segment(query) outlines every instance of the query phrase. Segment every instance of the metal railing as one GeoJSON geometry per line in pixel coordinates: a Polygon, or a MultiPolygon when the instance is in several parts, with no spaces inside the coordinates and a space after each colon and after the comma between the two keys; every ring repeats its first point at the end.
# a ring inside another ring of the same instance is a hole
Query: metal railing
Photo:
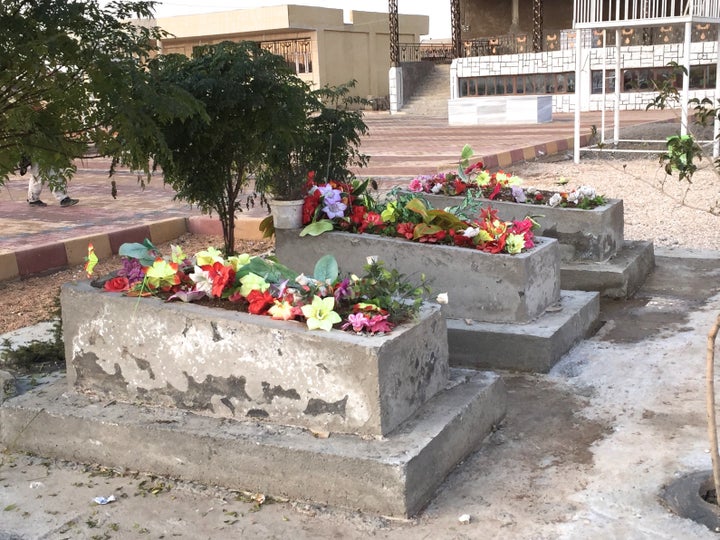
{"type": "Polygon", "coordinates": [[[260,42],[260,47],[284,58],[290,67],[294,69],[296,74],[308,73],[312,73],[312,51],[310,38],[268,41],[260,42]]]}
{"type": "Polygon", "coordinates": [[[407,62],[430,61],[437,63],[451,63],[453,57],[452,44],[448,43],[437,44],[417,43],[400,43],[399,48],[400,58],[400,62],[407,62]]]}
{"type": "Polygon", "coordinates": [[[716,0],[574,0],[574,23],[583,25],[592,24],[602,25],[604,23],[629,23],[650,20],[663,20],[667,21],[673,18],[690,17],[716,19],[720,20],[720,3],[716,0]]]}

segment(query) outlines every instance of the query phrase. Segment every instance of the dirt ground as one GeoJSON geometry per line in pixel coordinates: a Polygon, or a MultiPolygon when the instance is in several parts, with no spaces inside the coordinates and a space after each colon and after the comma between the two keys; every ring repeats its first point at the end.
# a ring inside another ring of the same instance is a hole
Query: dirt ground
{"type": "MultiPolygon", "coordinates": [[[[683,187],[659,174],[655,160],[607,156],[576,165],[563,157],[518,166],[513,171],[526,179],[526,185],[551,185],[563,176],[572,184],[591,184],[607,196],[625,199],[626,238],[655,240],[658,266],[639,293],[629,301],[603,300],[601,312],[602,326],[597,334],[576,346],[546,375],[502,373],[509,395],[507,417],[500,427],[446,479],[424,511],[411,520],[390,519],[303,502],[277,501],[251,494],[124,471],[111,471],[95,466],[53,461],[9,451],[0,454],[0,540],[23,538],[184,538],[315,539],[319,538],[456,539],[675,539],[716,537],[707,528],[669,513],[658,497],[661,488],[682,473],[710,467],[705,418],[704,373],[706,335],[720,309],[720,251],[698,253],[687,249],[720,250],[720,219],[708,211],[717,195],[715,177],[707,170],[697,177],[690,200],[683,187]],[[93,497],[114,495],[117,501],[103,506],[93,503],[93,497]],[[463,514],[471,516],[468,524],[459,520],[463,514]]],[[[8,286],[0,294],[13,294],[8,286]]]]}

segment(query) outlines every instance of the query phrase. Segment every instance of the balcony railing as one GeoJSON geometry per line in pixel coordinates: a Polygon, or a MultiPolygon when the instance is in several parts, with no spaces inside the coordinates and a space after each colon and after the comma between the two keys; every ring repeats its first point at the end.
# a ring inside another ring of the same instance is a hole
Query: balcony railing
{"type": "Polygon", "coordinates": [[[266,41],[260,42],[260,47],[284,58],[290,67],[295,70],[295,74],[312,73],[312,54],[311,41],[308,37],[298,39],[286,40],[266,41]]]}
{"type": "Polygon", "coordinates": [[[574,7],[574,18],[576,27],[591,27],[634,25],[646,22],[670,23],[674,19],[716,19],[720,22],[720,3],[716,0],[575,0],[574,7]]]}

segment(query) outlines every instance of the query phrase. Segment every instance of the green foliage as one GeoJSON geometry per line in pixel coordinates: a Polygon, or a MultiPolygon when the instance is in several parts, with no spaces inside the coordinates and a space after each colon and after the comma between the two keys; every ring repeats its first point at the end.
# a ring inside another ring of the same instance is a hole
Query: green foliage
{"type": "Polygon", "coordinates": [[[263,192],[271,192],[277,199],[285,200],[302,198],[308,173],[314,171],[316,181],[321,182],[329,180],[346,181],[354,177],[350,167],[362,167],[367,165],[369,158],[358,150],[362,136],[368,132],[361,107],[366,104],[366,100],[349,94],[356,81],[337,86],[328,86],[309,92],[306,96],[306,117],[296,137],[284,139],[269,147],[266,162],[256,177],[256,190],[263,192]]]}
{"type": "Polygon", "coordinates": [[[137,1],[121,2],[112,0],[103,6],[98,0],[77,1],[37,0],[5,0],[0,11],[0,185],[14,172],[22,156],[29,156],[41,165],[41,171],[52,187],[62,186],[75,172],[73,159],[87,154],[91,145],[98,154],[112,156],[114,161],[148,171],[148,157],[165,154],[167,150],[156,122],[198,111],[194,101],[187,94],[172,87],[158,85],[149,59],[155,43],[164,33],[156,27],[134,25],[130,18],[150,19],[153,15],[153,2],[137,1]],[[52,168],[58,175],[48,176],[52,168]]]}
{"type": "Polygon", "coordinates": [[[204,211],[217,213],[223,228],[225,250],[228,255],[234,252],[234,216],[242,210],[241,195],[251,176],[265,166],[275,166],[283,154],[272,149],[291,147],[300,136],[305,123],[308,104],[308,87],[290,71],[283,58],[260,48],[257,44],[250,42],[235,43],[224,42],[216,45],[197,47],[191,60],[177,54],[161,58],[159,73],[165,83],[179,86],[202,103],[205,115],[197,114],[185,120],[178,120],[164,124],[161,129],[172,154],[157,161],[163,169],[165,181],[175,189],[178,197],[196,205],[204,211]]]}
{"type": "Polygon", "coordinates": [[[373,260],[363,267],[366,273],[358,285],[358,290],[362,296],[368,298],[370,303],[374,304],[383,309],[387,310],[390,315],[389,320],[394,323],[404,322],[415,317],[419,311],[423,301],[431,291],[428,283],[424,275],[419,276],[418,282],[411,281],[409,277],[400,273],[395,269],[390,270],[386,269],[383,262],[373,260]]]}
{"type": "Polygon", "coordinates": [[[692,135],[675,135],[667,138],[667,152],[661,155],[660,161],[664,166],[665,171],[668,175],[672,175],[674,171],[678,171],[679,180],[687,179],[690,183],[693,175],[696,171],[697,167],[694,160],[702,158],[702,152],[692,135]]]}
{"type": "Polygon", "coordinates": [[[0,345],[0,361],[17,369],[32,372],[57,369],[64,365],[65,359],[64,343],[62,337],[62,324],[60,316],[60,301],[59,296],[55,298],[55,317],[52,329],[52,341],[42,341],[34,340],[25,345],[13,347],[7,338],[0,345]]]}
{"type": "Polygon", "coordinates": [[[650,82],[657,94],[651,102],[646,106],[646,110],[654,108],[663,109],[680,102],[680,95],[678,89],[678,80],[687,75],[687,69],[673,60],[667,64],[669,70],[660,81],[651,80],[650,82]]]}
{"type": "MultiPolygon", "coordinates": [[[[676,170],[680,180],[686,180],[691,184],[693,175],[698,169],[696,162],[702,159],[703,151],[691,133],[684,135],[676,135],[668,137],[666,145],[667,151],[660,156],[660,162],[664,167],[665,172],[671,176],[676,170]]],[[[663,109],[670,104],[679,103],[680,97],[677,87],[677,79],[688,74],[686,68],[674,62],[669,62],[670,73],[659,84],[653,80],[654,86],[658,93],[646,109],[656,108],[663,109]]],[[[699,99],[693,98],[688,101],[688,107],[692,106],[694,110],[694,121],[704,127],[720,116],[720,109],[708,98],[699,99]]],[[[720,168],[720,159],[715,162],[715,168],[720,168]]]]}

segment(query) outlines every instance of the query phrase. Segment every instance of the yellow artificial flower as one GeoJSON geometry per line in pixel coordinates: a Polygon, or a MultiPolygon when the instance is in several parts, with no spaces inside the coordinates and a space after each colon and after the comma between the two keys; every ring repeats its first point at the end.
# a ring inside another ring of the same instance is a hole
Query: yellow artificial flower
{"type": "Polygon", "coordinates": [[[521,252],[525,244],[525,240],[524,235],[509,233],[506,239],[505,247],[506,251],[510,254],[516,254],[521,252]]]}
{"type": "Polygon", "coordinates": [[[221,252],[217,249],[213,247],[208,247],[207,250],[197,252],[196,257],[196,262],[198,266],[202,266],[211,265],[216,262],[220,262],[224,265],[224,260],[221,252]]]}
{"type": "Polygon", "coordinates": [[[301,307],[303,314],[307,320],[307,325],[310,330],[319,329],[330,331],[333,325],[341,322],[341,317],[333,310],[335,301],[334,297],[321,298],[315,294],[311,305],[305,305],[301,307]]]}
{"type": "Polygon", "coordinates": [[[240,293],[243,297],[247,297],[250,292],[254,290],[259,290],[260,292],[264,292],[268,289],[270,285],[265,280],[265,279],[253,273],[250,273],[240,279],[241,284],[240,293]]]}
{"type": "Polygon", "coordinates": [[[244,253],[239,255],[228,257],[227,261],[233,268],[235,272],[238,272],[240,268],[248,264],[253,257],[254,256],[244,253]]]}

